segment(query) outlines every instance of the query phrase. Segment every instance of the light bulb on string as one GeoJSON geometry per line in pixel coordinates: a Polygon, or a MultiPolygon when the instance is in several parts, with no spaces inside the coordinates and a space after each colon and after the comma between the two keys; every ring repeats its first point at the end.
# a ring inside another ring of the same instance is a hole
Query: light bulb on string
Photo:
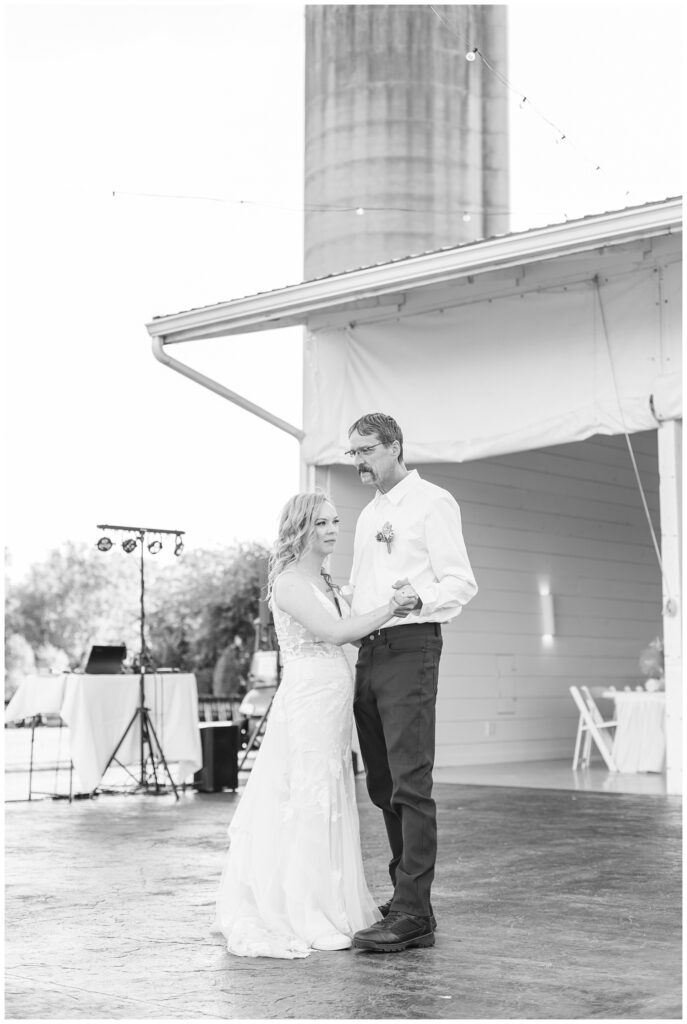
{"type": "Polygon", "coordinates": [[[465,211],[463,214],[462,218],[463,222],[467,223],[471,221],[471,216],[469,212],[465,211]]]}
{"type": "Polygon", "coordinates": [[[474,50],[468,51],[465,55],[465,59],[469,62],[475,61],[477,53],[477,48],[472,49],[474,50]]]}
{"type": "Polygon", "coordinates": [[[355,211],[356,215],[357,215],[361,216],[365,214],[365,211],[363,207],[357,207],[355,211]]]}

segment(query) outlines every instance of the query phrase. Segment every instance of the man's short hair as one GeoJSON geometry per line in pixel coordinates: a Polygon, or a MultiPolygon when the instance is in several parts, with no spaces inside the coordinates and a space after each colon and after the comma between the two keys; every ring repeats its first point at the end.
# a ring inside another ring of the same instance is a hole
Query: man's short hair
{"type": "Polygon", "coordinates": [[[403,463],[403,436],[400,426],[392,417],[383,413],[370,413],[362,416],[349,428],[348,435],[355,431],[364,436],[375,434],[383,444],[389,445],[398,440],[400,447],[398,461],[403,463]]]}

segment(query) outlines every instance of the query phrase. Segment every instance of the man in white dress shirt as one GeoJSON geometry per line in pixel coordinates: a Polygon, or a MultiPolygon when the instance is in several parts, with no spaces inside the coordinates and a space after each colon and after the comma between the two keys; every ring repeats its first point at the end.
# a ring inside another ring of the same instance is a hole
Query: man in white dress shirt
{"type": "Polygon", "coordinates": [[[415,470],[409,472],[403,461],[403,435],[395,419],[380,412],[363,416],[349,429],[350,453],[363,484],[377,487],[374,499],[363,509],[356,527],[350,586],[353,615],[381,605],[391,586],[417,600],[407,617],[399,613],[380,629],[362,639],[356,669],[355,716],[370,798],[383,812],[391,851],[389,871],[394,889],[392,900],[380,907],[382,921],[354,935],[355,948],[384,952],[434,944],[435,922],[429,897],[436,858],[436,807],[431,795],[435,740],[435,712],[439,661],[442,647],[441,624],[455,617],[478,590],[463,541],[459,506],[449,492],[422,479],[415,470]]]}

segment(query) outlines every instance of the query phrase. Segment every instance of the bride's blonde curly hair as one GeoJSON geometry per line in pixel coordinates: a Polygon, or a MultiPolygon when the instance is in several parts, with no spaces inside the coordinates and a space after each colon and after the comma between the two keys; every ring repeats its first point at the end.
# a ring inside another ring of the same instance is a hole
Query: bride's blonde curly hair
{"type": "Polygon", "coordinates": [[[286,567],[297,560],[308,548],[314,529],[314,525],[323,504],[330,499],[325,492],[300,492],[288,500],[281,513],[278,531],[278,535],[269,558],[267,586],[267,599],[270,598],[276,578],[286,567]]]}

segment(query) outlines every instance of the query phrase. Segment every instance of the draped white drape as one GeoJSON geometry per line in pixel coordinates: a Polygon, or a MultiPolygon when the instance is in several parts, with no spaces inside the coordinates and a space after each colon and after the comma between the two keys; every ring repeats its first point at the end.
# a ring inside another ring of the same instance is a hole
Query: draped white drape
{"type": "Polygon", "coordinates": [[[673,263],[659,268],[642,266],[600,281],[608,338],[607,343],[594,280],[585,281],[451,307],[448,288],[445,308],[366,324],[363,310],[352,325],[310,331],[305,345],[305,460],[317,466],[344,462],[348,426],[364,412],[383,411],[395,416],[405,432],[407,462],[457,462],[580,440],[597,433],[612,434],[652,429],[658,420],[681,417],[680,368],[681,264],[673,263]]]}

